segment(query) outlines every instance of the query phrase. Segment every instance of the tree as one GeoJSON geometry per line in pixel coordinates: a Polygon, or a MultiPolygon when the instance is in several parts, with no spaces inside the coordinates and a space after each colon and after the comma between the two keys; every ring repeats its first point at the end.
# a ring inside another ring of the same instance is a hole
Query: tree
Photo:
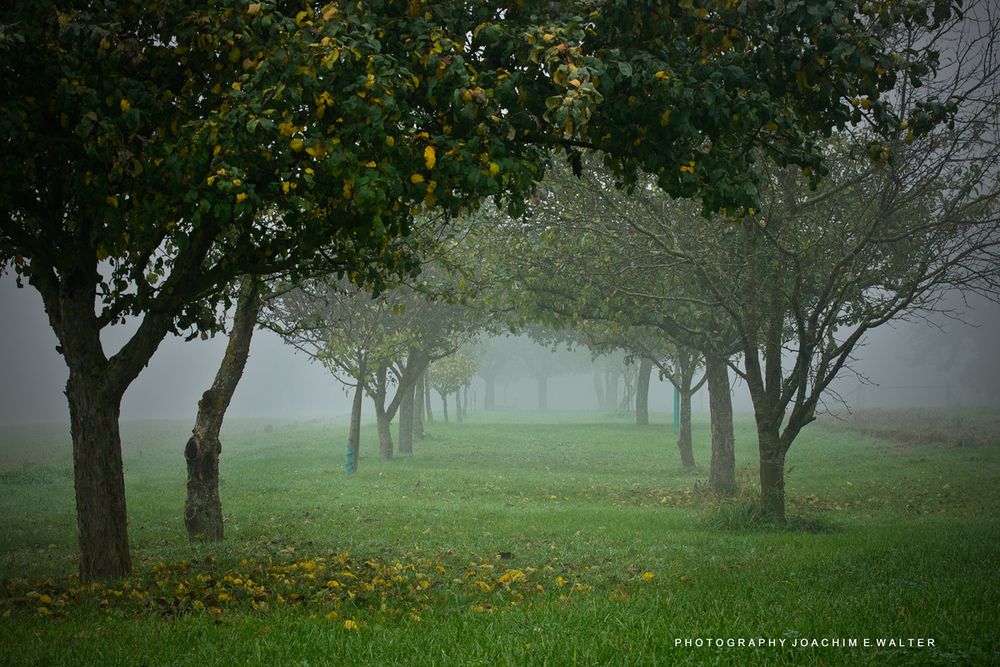
{"type": "Polygon", "coordinates": [[[448,395],[456,394],[456,421],[461,422],[459,392],[471,379],[475,374],[475,366],[472,360],[465,354],[459,350],[434,362],[430,369],[430,379],[431,385],[441,396],[443,408],[444,420],[448,422],[448,395]]]}
{"type": "MultiPolygon", "coordinates": [[[[413,388],[431,361],[452,354],[475,330],[463,305],[446,301],[445,296],[451,289],[451,277],[429,265],[417,280],[374,296],[364,289],[346,283],[322,279],[308,280],[268,304],[265,315],[268,325],[293,346],[320,362],[343,383],[371,397],[375,409],[381,456],[392,458],[393,448],[390,425],[397,412],[404,407],[409,412],[401,419],[402,437],[406,450],[412,450],[413,388]]],[[[351,434],[359,434],[360,410],[352,416],[351,434]]],[[[353,438],[350,445],[355,457],[359,443],[353,438]]]]}
{"type": "Polygon", "coordinates": [[[0,52],[0,131],[5,159],[0,176],[0,266],[11,267],[39,292],[70,372],[67,392],[72,420],[82,580],[114,578],[131,571],[117,416],[122,395],[169,332],[211,332],[219,327],[217,304],[228,301],[228,286],[241,275],[305,270],[317,266],[352,274],[357,282],[378,283],[385,268],[413,269],[414,262],[391,241],[408,230],[412,207],[433,206],[455,213],[483,196],[523,188],[539,170],[537,152],[526,144],[501,141],[508,131],[495,128],[493,103],[483,98],[473,115],[437,95],[471,88],[476,75],[461,63],[464,26],[453,41],[447,28],[428,18],[356,6],[298,10],[261,3],[184,3],[168,0],[150,6],[22,3],[4,12],[0,52]],[[141,320],[134,336],[118,351],[110,355],[99,341],[102,329],[131,317],[141,320]],[[479,163],[482,154],[505,163],[503,179],[479,163]],[[480,130],[499,139],[482,147],[480,130]]]}
{"type": "MultiPolygon", "coordinates": [[[[591,333],[592,344],[623,348],[652,361],[663,357],[659,367],[669,375],[675,375],[674,364],[666,362],[672,349],[697,350],[697,356],[704,356],[713,397],[712,463],[709,470],[710,487],[725,494],[735,490],[735,463],[729,378],[724,368],[727,360],[738,348],[735,332],[724,314],[714,311],[698,283],[678,270],[676,259],[662,257],[653,239],[637,230],[631,222],[650,216],[642,198],[614,189],[612,176],[594,159],[584,156],[585,171],[578,179],[566,168],[553,168],[529,206],[531,215],[524,219],[486,226],[483,243],[493,249],[490,263],[498,284],[504,285],[512,309],[560,327],[591,333]]],[[[683,467],[693,466],[689,427],[682,430],[678,443],[683,467]]],[[[696,364],[672,379],[689,400],[696,364]]],[[[616,396],[617,389],[609,385],[604,393],[616,396]]],[[[665,196],[652,188],[648,196],[665,196]]]]}
{"type": "MultiPolygon", "coordinates": [[[[955,24],[942,27],[941,41],[950,41],[949,74],[929,84],[922,94],[963,100],[951,128],[941,127],[921,138],[902,131],[873,164],[858,158],[873,147],[868,132],[837,136],[828,145],[831,175],[818,190],[810,190],[800,172],[778,166],[766,171],[771,185],[760,212],[727,224],[725,234],[710,223],[694,223],[701,233],[678,254],[696,271],[738,330],[744,359],[743,375],[753,399],[760,453],[761,504],[774,518],[785,520],[784,465],[787,452],[802,429],[814,420],[828,386],[850,362],[852,353],[868,331],[893,320],[932,311],[946,291],[957,289],[995,295],[999,279],[996,259],[1000,250],[1000,190],[996,178],[1000,153],[995,142],[1000,114],[1000,65],[993,50],[984,48],[999,27],[995,15],[986,26],[955,24]]],[[[921,106],[917,91],[907,90],[904,105],[921,106]]],[[[904,32],[901,39],[912,44],[915,36],[904,32]]],[[[688,215],[675,225],[686,225],[694,219],[688,215]]]]}
{"type": "Polygon", "coordinates": [[[198,403],[198,410],[194,428],[184,450],[188,476],[184,521],[190,540],[221,541],[224,533],[222,507],[219,491],[219,456],[221,452],[220,434],[225,414],[246,364],[253,332],[262,303],[261,286],[257,279],[247,277],[241,284],[232,326],[224,356],[211,387],[205,391],[198,403]]]}

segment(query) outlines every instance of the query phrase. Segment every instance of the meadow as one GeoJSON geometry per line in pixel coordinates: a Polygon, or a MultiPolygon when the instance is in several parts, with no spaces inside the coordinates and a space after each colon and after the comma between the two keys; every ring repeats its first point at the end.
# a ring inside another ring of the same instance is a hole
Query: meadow
{"type": "Polygon", "coordinates": [[[191,425],[181,422],[135,422],[122,425],[134,574],[128,581],[82,587],[75,578],[75,519],[69,438],[62,425],[0,427],[0,664],[175,665],[273,664],[468,665],[783,665],[1000,664],[997,623],[1000,601],[1000,446],[891,440],[813,425],[800,436],[788,458],[789,526],[775,528],[754,514],[756,444],[750,417],[737,417],[736,434],[741,496],[722,501],[704,492],[710,431],[704,418],[695,422],[697,472],[682,472],[666,415],[653,415],[658,424],[639,428],[623,418],[576,413],[477,413],[463,424],[433,422],[412,455],[379,460],[373,424],[365,428],[359,472],[343,474],[347,424],[336,422],[229,422],[224,432],[221,491],[227,519],[224,543],[188,544],[181,517],[185,491],[182,449],[191,425]],[[887,638],[932,640],[921,647],[873,645],[887,638]],[[738,646],[739,640],[772,640],[777,646],[738,646]],[[814,646],[834,639],[859,646],[814,646]]]}

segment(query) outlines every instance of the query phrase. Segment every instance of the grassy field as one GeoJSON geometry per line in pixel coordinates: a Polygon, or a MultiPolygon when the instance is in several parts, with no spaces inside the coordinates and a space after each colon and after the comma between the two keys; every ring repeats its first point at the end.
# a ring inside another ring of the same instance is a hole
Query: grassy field
{"type": "Polygon", "coordinates": [[[135,577],[112,585],[83,587],[75,580],[75,522],[70,451],[63,427],[3,427],[0,431],[0,664],[188,665],[239,664],[503,665],[1000,664],[1000,596],[1000,447],[891,442],[813,426],[802,434],[788,457],[789,530],[755,525],[747,517],[754,480],[755,440],[748,417],[736,422],[737,454],[745,497],[722,503],[703,493],[709,425],[694,425],[699,472],[683,473],[667,426],[638,427],[621,420],[581,414],[477,414],[465,425],[433,423],[413,455],[386,462],[375,457],[374,428],[367,429],[359,473],[343,475],[346,425],[317,422],[280,424],[266,434],[262,422],[235,422],[226,428],[222,466],[227,540],[212,546],[189,545],[183,530],[184,475],[182,450],[190,425],[172,422],[127,423],[122,427],[135,577]],[[864,647],[865,639],[931,639],[933,647],[864,647]],[[748,641],[775,640],[779,646],[714,646],[716,640],[748,641]],[[858,647],[794,645],[825,640],[857,640],[858,647]]]}

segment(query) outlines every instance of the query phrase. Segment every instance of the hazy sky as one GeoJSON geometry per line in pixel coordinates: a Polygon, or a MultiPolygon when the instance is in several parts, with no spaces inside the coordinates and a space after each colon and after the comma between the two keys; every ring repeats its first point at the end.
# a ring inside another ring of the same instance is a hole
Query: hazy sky
{"type": "MultiPolygon", "coordinates": [[[[965,318],[979,327],[946,321],[944,333],[925,324],[897,324],[872,333],[855,366],[877,385],[858,390],[859,382],[852,376],[845,377],[837,386],[852,405],[861,399],[866,406],[943,405],[947,402],[970,404],[998,401],[997,382],[1000,372],[1000,308],[980,298],[965,318]]],[[[0,278],[0,392],[0,424],[68,420],[68,413],[63,392],[67,374],[38,296],[32,288],[17,289],[10,274],[0,278]]],[[[282,343],[276,335],[266,331],[256,331],[245,375],[234,397],[230,412],[233,417],[260,417],[287,419],[342,416],[349,411],[349,401],[340,385],[320,367],[282,343]]],[[[126,393],[122,408],[122,419],[192,419],[197,399],[210,383],[226,345],[224,337],[204,341],[165,340],[149,364],[126,393]]],[[[596,405],[590,381],[578,376],[551,380],[549,405],[553,409],[590,408],[596,405]]],[[[508,406],[532,410],[535,399],[534,386],[524,379],[503,390],[498,388],[498,403],[506,398],[508,406]]],[[[670,387],[656,382],[651,393],[651,409],[659,412],[670,408],[670,387]]],[[[740,412],[751,409],[744,387],[734,389],[735,408],[740,412]]],[[[122,344],[124,331],[111,331],[105,340],[109,347],[122,344]]],[[[697,396],[692,407],[707,409],[707,399],[697,396]]]]}

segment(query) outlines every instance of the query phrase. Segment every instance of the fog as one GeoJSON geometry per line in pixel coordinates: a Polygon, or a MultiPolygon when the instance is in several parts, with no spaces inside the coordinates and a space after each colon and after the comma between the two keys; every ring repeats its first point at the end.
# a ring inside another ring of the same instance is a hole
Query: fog
{"type": "MultiPolygon", "coordinates": [[[[841,407],[837,395],[850,407],[931,407],[996,405],[1000,400],[1000,354],[996,340],[1000,339],[1000,306],[978,297],[949,305],[962,310],[961,320],[938,316],[929,321],[897,322],[873,331],[857,354],[852,372],[844,372],[833,387],[827,402],[832,408],[841,407]]],[[[0,332],[0,424],[68,421],[68,409],[63,392],[67,371],[38,296],[29,286],[18,290],[11,275],[0,278],[0,309],[4,320],[0,332]]],[[[342,418],[349,412],[350,403],[343,386],[325,370],[285,344],[275,333],[260,329],[255,334],[247,367],[228,414],[233,418],[261,418],[291,420],[342,418]]],[[[122,405],[122,419],[193,419],[197,398],[209,386],[226,345],[224,335],[204,341],[168,337],[127,392],[122,405]]],[[[591,374],[576,367],[549,380],[548,401],[550,410],[594,410],[597,406],[591,374]]],[[[528,377],[515,377],[497,384],[497,409],[528,410],[537,408],[535,383],[528,377]]],[[[655,370],[650,390],[650,411],[664,413],[671,411],[672,390],[668,382],[657,381],[655,370]]],[[[734,409],[738,412],[752,411],[745,385],[734,377],[734,409]]],[[[129,326],[108,330],[104,340],[108,350],[116,349],[128,336],[129,326]]],[[[476,406],[482,406],[483,382],[476,377],[470,390],[476,406]]],[[[693,411],[707,411],[706,389],[694,397],[693,411]]]]}

